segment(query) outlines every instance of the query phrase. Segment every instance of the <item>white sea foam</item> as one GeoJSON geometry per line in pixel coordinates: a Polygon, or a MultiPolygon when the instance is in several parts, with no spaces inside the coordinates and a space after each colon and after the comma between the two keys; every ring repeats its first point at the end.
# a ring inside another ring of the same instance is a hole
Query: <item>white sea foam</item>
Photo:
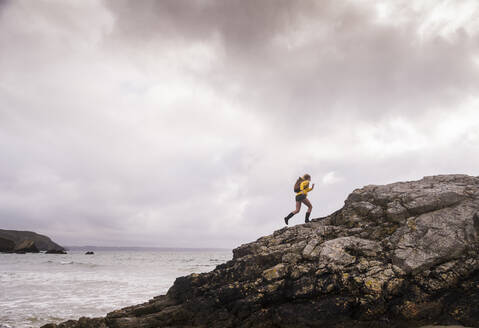
{"type": "Polygon", "coordinates": [[[71,261],[62,261],[59,263],[63,265],[68,264],[72,264],[75,262],[71,261]]]}
{"type": "Polygon", "coordinates": [[[59,322],[84,316],[102,316],[111,311],[123,307],[144,302],[155,296],[165,293],[177,277],[196,272],[204,272],[212,270],[217,265],[225,262],[231,258],[231,251],[95,251],[95,255],[88,256],[78,250],[66,254],[0,254],[0,328],[13,327],[17,328],[38,327],[49,322],[59,322]]]}

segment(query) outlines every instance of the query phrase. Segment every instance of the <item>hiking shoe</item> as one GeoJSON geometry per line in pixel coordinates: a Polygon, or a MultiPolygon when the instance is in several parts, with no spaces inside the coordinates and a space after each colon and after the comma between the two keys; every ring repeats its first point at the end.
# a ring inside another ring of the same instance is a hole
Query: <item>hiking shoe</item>
{"type": "Polygon", "coordinates": [[[288,220],[285,216],[284,220],[286,225],[288,225],[288,220]]]}
{"type": "Polygon", "coordinates": [[[309,219],[305,219],[305,223],[309,223],[311,221],[309,219]]]}

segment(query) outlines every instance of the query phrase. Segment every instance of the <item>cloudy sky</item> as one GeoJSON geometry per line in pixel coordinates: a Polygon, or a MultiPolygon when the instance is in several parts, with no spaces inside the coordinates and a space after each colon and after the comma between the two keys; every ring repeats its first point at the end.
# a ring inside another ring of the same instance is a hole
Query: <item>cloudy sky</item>
{"type": "MultiPolygon", "coordinates": [[[[479,2],[475,0],[452,1],[366,0],[359,1],[217,0],[104,0],[0,0],[0,228],[38,231],[65,245],[196,247],[235,247],[285,226],[282,218],[294,208],[292,185],[299,174],[310,173],[317,187],[310,195],[314,217],[324,216],[340,208],[349,193],[360,186],[415,179],[434,174],[463,173],[477,176],[479,164],[479,2]]],[[[304,210],[292,220],[293,225],[304,221],[304,210]]]]}

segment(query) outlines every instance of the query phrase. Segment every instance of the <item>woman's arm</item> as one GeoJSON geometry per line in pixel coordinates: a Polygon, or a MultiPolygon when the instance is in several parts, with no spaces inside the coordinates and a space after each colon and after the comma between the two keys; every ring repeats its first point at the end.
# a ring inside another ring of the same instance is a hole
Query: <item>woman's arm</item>
{"type": "Polygon", "coordinates": [[[312,190],[313,190],[314,186],[314,183],[310,189],[309,186],[309,181],[303,181],[305,182],[301,183],[300,187],[301,191],[303,191],[307,193],[308,192],[312,190]]]}

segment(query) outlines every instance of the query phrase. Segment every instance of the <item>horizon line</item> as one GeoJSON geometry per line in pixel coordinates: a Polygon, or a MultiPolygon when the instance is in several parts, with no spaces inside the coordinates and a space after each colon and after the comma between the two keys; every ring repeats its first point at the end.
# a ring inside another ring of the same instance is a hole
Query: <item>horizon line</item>
{"type": "Polygon", "coordinates": [[[173,247],[169,246],[165,247],[159,246],[110,246],[90,245],[63,245],[64,249],[73,248],[91,248],[114,249],[147,249],[170,250],[227,250],[229,251],[233,248],[217,247],[173,247]]]}

